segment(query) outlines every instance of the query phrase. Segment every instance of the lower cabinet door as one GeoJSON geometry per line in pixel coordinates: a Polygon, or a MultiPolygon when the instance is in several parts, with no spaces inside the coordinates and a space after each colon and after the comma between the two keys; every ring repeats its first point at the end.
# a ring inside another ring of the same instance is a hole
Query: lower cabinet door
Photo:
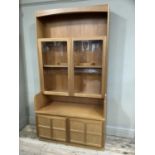
{"type": "Polygon", "coordinates": [[[87,121],[86,124],[86,144],[91,146],[100,147],[102,146],[103,140],[103,122],[101,121],[95,121],[91,120],[93,121],[87,121]]]}
{"type": "Polygon", "coordinates": [[[60,117],[52,117],[52,137],[54,140],[65,141],[66,141],[66,118],[60,117]]]}
{"type": "Polygon", "coordinates": [[[39,137],[44,138],[56,140],[61,141],[66,141],[66,118],[64,117],[50,116],[42,115],[38,115],[37,118],[38,129],[38,133],[39,137]]]}
{"type": "Polygon", "coordinates": [[[70,119],[70,142],[75,143],[81,144],[85,144],[85,123],[80,119],[70,119]]]}
{"type": "Polygon", "coordinates": [[[81,144],[84,144],[89,146],[102,147],[103,135],[103,123],[102,121],[98,121],[82,119],[70,119],[70,142],[81,144]]]}

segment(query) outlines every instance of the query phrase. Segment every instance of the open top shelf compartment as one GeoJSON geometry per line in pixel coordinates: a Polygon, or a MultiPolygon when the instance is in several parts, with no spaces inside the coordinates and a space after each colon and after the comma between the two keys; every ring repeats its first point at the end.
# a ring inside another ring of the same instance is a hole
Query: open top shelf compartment
{"type": "Polygon", "coordinates": [[[38,28],[37,30],[38,38],[72,38],[83,37],[102,36],[107,35],[107,17],[108,15],[106,11],[104,12],[93,12],[89,11],[91,12],[77,12],[66,14],[55,14],[47,16],[43,16],[37,17],[37,22],[38,28]]]}

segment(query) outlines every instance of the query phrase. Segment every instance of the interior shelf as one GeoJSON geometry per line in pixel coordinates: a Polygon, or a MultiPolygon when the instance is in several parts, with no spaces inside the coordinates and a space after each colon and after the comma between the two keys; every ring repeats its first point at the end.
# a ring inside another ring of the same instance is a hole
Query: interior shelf
{"type": "Polygon", "coordinates": [[[65,65],[43,65],[43,67],[56,68],[67,68],[69,66],[65,65]]]}
{"type": "Polygon", "coordinates": [[[104,120],[103,115],[103,105],[99,104],[82,104],[76,103],[60,102],[51,102],[50,104],[36,111],[37,114],[42,114],[53,115],[70,117],[83,118],[99,120],[104,120]]]}
{"type": "Polygon", "coordinates": [[[103,67],[101,66],[89,66],[91,65],[87,66],[82,66],[78,65],[80,66],[75,66],[75,68],[99,68],[99,69],[103,67]]]}

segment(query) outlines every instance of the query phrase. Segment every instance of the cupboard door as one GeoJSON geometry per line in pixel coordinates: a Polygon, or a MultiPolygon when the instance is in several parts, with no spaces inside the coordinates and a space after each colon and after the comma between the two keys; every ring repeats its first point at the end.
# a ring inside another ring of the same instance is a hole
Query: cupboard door
{"type": "Polygon", "coordinates": [[[63,39],[57,38],[41,38],[39,39],[38,39],[39,59],[41,75],[41,83],[42,89],[44,92],[44,94],[57,95],[63,95],[68,96],[69,92],[68,84],[69,74],[68,68],[69,64],[69,40],[66,38],[61,38],[63,39]]]}
{"type": "Polygon", "coordinates": [[[52,139],[62,141],[66,141],[66,118],[60,117],[52,117],[52,139]]]}
{"type": "Polygon", "coordinates": [[[76,143],[83,144],[90,146],[101,147],[102,145],[103,136],[102,129],[103,129],[102,125],[103,125],[102,121],[98,121],[82,119],[70,119],[70,142],[76,143]]]}
{"type": "Polygon", "coordinates": [[[102,121],[87,121],[86,126],[86,144],[91,146],[100,147],[102,146],[103,134],[102,128],[103,129],[102,125],[103,125],[102,121]]]}
{"type": "Polygon", "coordinates": [[[78,119],[70,119],[70,142],[81,144],[85,144],[85,134],[84,136],[85,132],[85,124],[82,120],[78,119]]]}

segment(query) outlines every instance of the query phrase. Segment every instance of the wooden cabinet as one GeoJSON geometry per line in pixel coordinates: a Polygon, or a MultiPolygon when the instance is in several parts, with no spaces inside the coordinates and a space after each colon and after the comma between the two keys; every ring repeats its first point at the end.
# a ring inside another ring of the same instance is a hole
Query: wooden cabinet
{"type": "Polygon", "coordinates": [[[109,27],[109,9],[108,5],[99,5],[97,6],[59,9],[40,11],[36,13],[36,25],[38,54],[38,58],[40,75],[40,81],[41,89],[40,93],[35,96],[35,102],[36,124],[38,136],[41,138],[62,141],[68,143],[80,144],[95,147],[103,147],[104,145],[105,126],[106,116],[106,100],[105,98],[107,90],[107,50],[109,27]]]}
{"type": "Polygon", "coordinates": [[[60,117],[55,117],[40,115],[37,116],[38,123],[37,121],[38,127],[38,132],[40,137],[45,138],[56,140],[62,141],[66,141],[66,118],[60,117]]]}
{"type": "Polygon", "coordinates": [[[70,119],[70,131],[71,135],[70,137],[70,141],[74,143],[85,144],[85,145],[101,147],[102,146],[103,132],[103,126],[102,121],[85,120],[83,119],[70,119]]]}

